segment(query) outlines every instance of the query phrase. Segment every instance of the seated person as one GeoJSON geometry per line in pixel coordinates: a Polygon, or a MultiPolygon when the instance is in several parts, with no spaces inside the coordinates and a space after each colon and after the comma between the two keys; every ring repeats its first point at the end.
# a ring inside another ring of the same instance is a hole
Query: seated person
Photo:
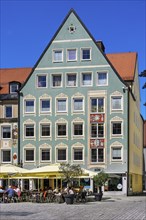
{"type": "Polygon", "coordinates": [[[16,193],[14,189],[13,190],[12,186],[8,186],[10,187],[4,192],[8,195],[8,199],[9,197],[10,199],[16,195],[16,193]]]}

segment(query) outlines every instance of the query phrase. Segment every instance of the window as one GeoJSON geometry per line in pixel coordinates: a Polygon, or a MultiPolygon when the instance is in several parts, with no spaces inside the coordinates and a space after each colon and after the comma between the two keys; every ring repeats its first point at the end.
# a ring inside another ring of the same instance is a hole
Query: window
{"type": "Polygon", "coordinates": [[[41,160],[42,162],[46,161],[50,161],[50,149],[41,149],[41,160]]]}
{"type": "Polygon", "coordinates": [[[90,60],[91,58],[91,50],[87,48],[88,49],[81,49],[81,59],[84,60],[90,60]]]}
{"type": "Polygon", "coordinates": [[[57,99],[57,112],[67,112],[67,100],[65,99],[57,99]]]}
{"type": "Polygon", "coordinates": [[[91,162],[97,162],[95,163],[104,162],[104,149],[102,148],[98,148],[96,149],[91,149],[91,162]]]}
{"type": "Polygon", "coordinates": [[[5,117],[8,118],[12,118],[12,106],[5,106],[5,117]]]}
{"type": "Polygon", "coordinates": [[[91,100],[91,112],[94,112],[99,113],[104,112],[104,99],[102,98],[95,98],[97,99],[93,98],[91,100]]]}
{"type": "Polygon", "coordinates": [[[57,160],[60,161],[66,161],[66,149],[57,149],[57,160]]]}
{"type": "Polygon", "coordinates": [[[41,124],[41,137],[50,137],[50,124],[41,124]]]}
{"type": "Polygon", "coordinates": [[[72,86],[76,86],[76,74],[67,74],[67,86],[74,87],[72,86]]]}
{"type": "Polygon", "coordinates": [[[78,112],[79,111],[83,111],[83,98],[74,98],[73,101],[73,111],[78,112]]]}
{"type": "Polygon", "coordinates": [[[34,137],[34,125],[25,125],[25,137],[34,137]]]}
{"type": "Polygon", "coordinates": [[[83,160],[83,149],[81,148],[74,148],[73,151],[73,159],[79,161],[79,160],[83,160]]]}
{"type": "Polygon", "coordinates": [[[53,75],[52,78],[52,83],[53,87],[61,87],[62,86],[62,82],[60,81],[62,80],[61,77],[62,79],[61,75],[53,75]]]}
{"type": "Polygon", "coordinates": [[[121,160],[122,158],[121,154],[122,150],[122,147],[112,147],[111,149],[112,153],[111,151],[112,156],[112,160],[121,160]]]}
{"type": "Polygon", "coordinates": [[[28,162],[33,162],[34,160],[34,149],[25,149],[25,161],[28,162]]]}
{"type": "Polygon", "coordinates": [[[75,124],[76,123],[73,124],[74,128],[73,133],[74,131],[74,136],[82,136],[83,134],[83,123],[79,123],[75,124]]]}
{"type": "Polygon", "coordinates": [[[111,106],[112,110],[122,110],[122,97],[112,97],[111,100],[111,106]]]}
{"type": "Polygon", "coordinates": [[[44,75],[40,75],[42,76],[37,76],[37,87],[42,88],[46,87],[46,76],[44,75]]]}
{"type": "Polygon", "coordinates": [[[94,138],[103,138],[104,136],[104,124],[102,123],[92,123],[91,126],[91,137],[94,138]]]}
{"type": "Polygon", "coordinates": [[[92,74],[90,73],[82,73],[82,85],[85,86],[91,86],[92,84],[92,74]]]}
{"type": "Polygon", "coordinates": [[[1,127],[2,129],[2,138],[5,139],[10,139],[11,137],[11,126],[3,126],[1,127]]]}
{"type": "Polygon", "coordinates": [[[105,72],[101,72],[103,73],[97,73],[97,85],[99,86],[103,86],[107,85],[107,73],[105,72]]]}
{"type": "Polygon", "coordinates": [[[17,91],[19,88],[19,84],[17,83],[11,83],[10,86],[10,93],[17,93],[17,91]]]}
{"type": "Polygon", "coordinates": [[[71,49],[67,50],[67,60],[70,61],[76,61],[77,59],[77,50],[75,49],[71,49]]]}
{"type": "Polygon", "coordinates": [[[61,50],[54,50],[53,53],[53,62],[63,62],[63,51],[61,50]]]}
{"type": "Polygon", "coordinates": [[[50,112],[50,99],[48,99],[42,100],[44,99],[40,100],[40,111],[41,113],[45,113],[50,112]]]}
{"type": "Polygon", "coordinates": [[[122,135],[122,122],[112,122],[112,135],[122,135]]]}
{"type": "Polygon", "coordinates": [[[11,162],[11,151],[9,150],[2,150],[1,152],[1,156],[2,156],[1,160],[3,163],[7,163],[11,162]]]}
{"type": "Polygon", "coordinates": [[[66,136],[67,134],[66,128],[66,124],[57,124],[57,135],[58,137],[62,136],[66,136]]]}
{"type": "Polygon", "coordinates": [[[24,109],[25,107],[25,113],[34,113],[34,100],[25,100],[24,105],[25,103],[24,109]]]}

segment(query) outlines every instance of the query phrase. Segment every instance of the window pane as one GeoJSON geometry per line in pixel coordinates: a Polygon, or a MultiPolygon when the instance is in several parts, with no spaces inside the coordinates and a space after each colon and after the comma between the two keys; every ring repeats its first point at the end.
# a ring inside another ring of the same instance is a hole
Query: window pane
{"type": "Polygon", "coordinates": [[[41,158],[42,162],[44,160],[50,160],[50,149],[42,149],[41,151],[42,155],[41,153],[41,158]]]}
{"type": "Polygon", "coordinates": [[[58,160],[66,160],[66,149],[58,149],[58,160]]]}
{"type": "Polygon", "coordinates": [[[41,112],[50,112],[50,100],[41,100],[41,112]]]}
{"type": "Polygon", "coordinates": [[[29,137],[34,137],[34,125],[26,125],[25,127],[26,131],[26,135],[24,136],[29,137]]]}
{"type": "Polygon", "coordinates": [[[87,59],[85,60],[90,59],[90,49],[83,49],[82,52],[82,59],[87,59]]]}
{"type": "Polygon", "coordinates": [[[82,80],[82,84],[85,85],[91,85],[91,83],[92,79],[91,74],[82,74],[82,78],[83,76],[82,80]]]}
{"type": "Polygon", "coordinates": [[[112,148],[112,159],[121,159],[121,148],[112,148]]]}
{"type": "Polygon", "coordinates": [[[27,150],[25,151],[26,153],[26,161],[34,161],[34,150],[27,150]]]}
{"type": "Polygon", "coordinates": [[[74,149],[74,160],[83,160],[83,154],[82,149],[74,149]]]}
{"type": "Polygon", "coordinates": [[[57,105],[58,103],[57,110],[60,112],[65,112],[66,110],[66,99],[64,100],[57,100],[57,105]]]}
{"type": "Polygon", "coordinates": [[[74,135],[83,135],[83,125],[81,124],[74,124],[74,135]]]}
{"type": "Polygon", "coordinates": [[[83,100],[81,99],[74,99],[74,111],[79,111],[83,110],[83,100]]]}
{"type": "Polygon", "coordinates": [[[97,137],[97,124],[91,124],[91,137],[97,137]]]}
{"type": "Polygon", "coordinates": [[[99,98],[98,101],[98,112],[104,112],[104,99],[103,98],[99,98]]]}
{"type": "Polygon", "coordinates": [[[104,150],[99,148],[98,151],[98,162],[103,162],[104,160],[104,150]]]}
{"type": "Polygon", "coordinates": [[[113,134],[121,134],[121,123],[113,123],[113,134]]]}
{"type": "Polygon", "coordinates": [[[72,50],[68,50],[68,60],[76,60],[76,50],[74,49],[72,50]]]}
{"type": "Polygon", "coordinates": [[[102,124],[98,124],[98,137],[104,137],[104,125],[102,124]]]}
{"type": "Polygon", "coordinates": [[[66,136],[66,125],[58,125],[58,136],[66,136]]]}
{"type": "Polygon", "coordinates": [[[97,112],[97,99],[91,99],[91,112],[97,112]]]}
{"type": "Polygon", "coordinates": [[[18,89],[18,84],[16,82],[15,84],[11,84],[10,87],[10,93],[16,93],[16,92],[18,89]]]}
{"type": "Polygon", "coordinates": [[[5,117],[7,118],[11,118],[12,116],[12,106],[6,106],[5,111],[5,117]]]}
{"type": "Polygon", "coordinates": [[[3,151],[2,152],[2,162],[10,162],[11,160],[11,154],[10,150],[5,150],[3,151]]]}
{"type": "Polygon", "coordinates": [[[122,101],[121,97],[112,97],[112,109],[121,109],[122,108],[121,105],[121,99],[122,101]]]}
{"type": "Polygon", "coordinates": [[[46,87],[46,76],[38,76],[38,87],[46,87]]]}
{"type": "Polygon", "coordinates": [[[97,81],[98,85],[106,85],[107,83],[107,73],[98,73],[98,83],[97,81]]]}
{"type": "Polygon", "coordinates": [[[54,61],[58,62],[63,60],[63,55],[62,50],[57,50],[59,51],[54,51],[54,61]]]}
{"type": "Polygon", "coordinates": [[[69,75],[71,74],[67,75],[67,85],[70,86],[76,86],[76,75],[69,75]]]}
{"type": "Polygon", "coordinates": [[[97,162],[97,149],[91,149],[91,162],[97,162]]]}
{"type": "Polygon", "coordinates": [[[34,100],[28,100],[26,101],[25,102],[25,112],[34,112],[34,100]]]}
{"type": "Polygon", "coordinates": [[[56,75],[58,76],[53,76],[53,87],[57,87],[61,86],[61,75],[56,75]]]}
{"type": "Polygon", "coordinates": [[[41,136],[50,136],[50,125],[41,125],[41,130],[42,128],[41,132],[41,136]]]}
{"type": "Polygon", "coordinates": [[[2,137],[5,138],[11,138],[11,127],[9,126],[4,126],[6,127],[2,127],[2,137]]]}

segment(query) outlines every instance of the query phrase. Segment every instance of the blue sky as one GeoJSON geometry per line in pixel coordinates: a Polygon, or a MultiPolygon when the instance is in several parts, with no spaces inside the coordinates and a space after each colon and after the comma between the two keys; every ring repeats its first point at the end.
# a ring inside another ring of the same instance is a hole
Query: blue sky
{"type": "MultiPolygon", "coordinates": [[[[62,0],[58,1],[42,0],[0,0],[0,17],[1,21],[0,26],[0,68],[27,67],[32,67],[37,61],[45,48],[54,35],[69,11],[72,7],[96,40],[102,40],[106,49],[106,53],[127,52],[137,52],[139,61],[139,73],[146,69],[146,0],[112,0],[96,0],[92,1],[78,0],[71,1],[69,0],[64,1],[62,0]]],[[[146,107],[142,106],[145,101],[146,103],[146,89],[141,90],[141,113],[146,120],[146,107]]],[[[140,78],[140,87],[141,89],[146,79],[146,78],[140,78]]]]}

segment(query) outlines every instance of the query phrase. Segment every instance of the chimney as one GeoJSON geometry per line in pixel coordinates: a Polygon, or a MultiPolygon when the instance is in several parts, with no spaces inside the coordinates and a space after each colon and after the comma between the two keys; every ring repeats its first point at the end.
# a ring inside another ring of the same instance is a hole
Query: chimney
{"type": "Polygon", "coordinates": [[[100,40],[98,41],[96,41],[96,43],[100,50],[104,53],[105,53],[105,47],[102,41],[100,40]]]}

